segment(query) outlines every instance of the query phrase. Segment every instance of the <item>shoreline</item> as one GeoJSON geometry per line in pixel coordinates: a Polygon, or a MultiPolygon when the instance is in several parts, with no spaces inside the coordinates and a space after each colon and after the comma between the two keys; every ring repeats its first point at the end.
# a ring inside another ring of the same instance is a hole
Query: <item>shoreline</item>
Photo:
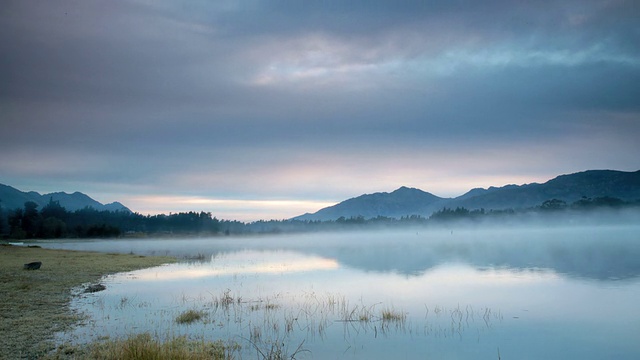
{"type": "Polygon", "coordinates": [[[38,247],[16,246],[0,243],[0,334],[0,358],[14,358],[33,359],[43,357],[56,348],[54,341],[55,333],[68,329],[82,320],[82,315],[72,313],[69,307],[72,296],[71,289],[87,284],[97,284],[103,276],[115,273],[131,271],[176,262],[175,258],[164,256],[145,256],[130,254],[125,254],[46,249],[38,247]],[[24,270],[23,265],[36,261],[43,262],[39,270],[24,270]]]}

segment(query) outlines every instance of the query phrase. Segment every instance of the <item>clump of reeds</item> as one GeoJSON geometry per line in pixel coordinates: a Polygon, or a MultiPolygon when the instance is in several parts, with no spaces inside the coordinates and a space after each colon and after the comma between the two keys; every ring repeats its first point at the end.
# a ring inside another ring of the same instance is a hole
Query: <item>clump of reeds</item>
{"type": "Polygon", "coordinates": [[[358,320],[361,322],[367,322],[371,321],[371,314],[366,312],[362,312],[359,316],[358,320]]]}
{"type": "Polygon", "coordinates": [[[399,311],[393,310],[395,309],[385,308],[387,309],[383,309],[381,313],[381,317],[383,322],[396,322],[401,323],[405,322],[406,318],[406,313],[399,311]]]}
{"type": "Polygon", "coordinates": [[[252,311],[257,311],[263,309],[266,311],[271,311],[279,309],[281,306],[278,304],[267,302],[267,303],[263,305],[259,304],[254,304],[250,305],[249,310],[252,311]]]}
{"type": "Polygon", "coordinates": [[[111,359],[126,360],[169,359],[188,359],[199,360],[209,359],[224,360],[233,358],[233,353],[238,350],[239,345],[235,344],[226,345],[221,341],[211,342],[190,340],[183,336],[170,339],[164,342],[157,341],[148,333],[141,334],[132,336],[126,339],[116,340],[110,340],[93,344],[89,352],[89,358],[111,360],[111,359]]]}
{"type": "Polygon", "coordinates": [[[347,308],[348,304],[341,308],[341,319],[338,321],[345,322],[355,322],[368,323],[374,319],[374,314],[373,310],[377,304],[368,307],[363,305],[359,306],[356,306],[352,308],[347,308]]]}
{"type": "Polygon", "coordinates": [[[179,315],[177,316],[176,321],[177,323],[182,324],[189,324],[199,320],[203,318],[205,314],[201,311],[191,309],[183,312],[179,315]]]}
{"type": "Polygon", "coordinates": [[[227,289],[219,298],[214,298],[213,300],[213,304],[216,308],[221,307],[224,309],[228,309],[229,307],[235,303],[239,304],[243,301],[241,297],[234,298],[231,294],[231,290],[227,289]]]}

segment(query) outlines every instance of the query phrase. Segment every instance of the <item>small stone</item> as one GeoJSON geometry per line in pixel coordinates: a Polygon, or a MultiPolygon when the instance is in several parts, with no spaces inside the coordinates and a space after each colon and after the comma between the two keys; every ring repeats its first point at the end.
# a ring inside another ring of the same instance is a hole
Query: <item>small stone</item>
{"type": "Polygon", "coordinates": [[[40,261],[36,262],[32,262],[24,265],[23,269],[28,270],[36,270],[40,268],[42,264],[42,262],[38,262],[40,261]]]}

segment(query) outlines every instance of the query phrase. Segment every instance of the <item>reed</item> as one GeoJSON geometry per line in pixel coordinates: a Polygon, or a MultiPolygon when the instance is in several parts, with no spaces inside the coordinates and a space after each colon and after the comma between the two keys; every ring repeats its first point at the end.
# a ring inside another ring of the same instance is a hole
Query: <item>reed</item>
{"type": "Polygon", "coordinates": [[[204,317],[204,313],[201,311],[191,309],[183,312],[176,317],[176,322],[179,324],[189,324],[197,321],[202,319],[204,317]]]}
{"type": "Polygon", "coordinates": [[[406,321],[406,313],[398,311],[394,309],[386,308],[381,311],[381,318],[383,322],[395,322],[402,323],[406,321]]]}
{"type": "Polygon", "coordinates": [[[228,289],[218,298],[214,297],[213,302],[213,304],[216,308],[221,307],[225,309],[227,309],[232,305],[235,303],[240,304],[243,300],[239,297],[235,298],[231,295],[231,291],[232,290],[228,289]]]}
{"type": "Polygon", "coordinates": [[[250,341],[256,350],[258,358],[265,360],[282,360],[286,359],[295,360],[300,354],[305,353],[310,353],[310,350],[303,348],[304,342],[303,340],[294,351],[290,353],[287,347],[283,342],[278,339],[276,339],[265,345],[267,346],[262,349],[256,342],[250,341]]]}
{"type": "Polygon", "coordinates": [[[257,326],[253,326],[251,329],[250,340],[254,343],[260,341],[262,336],[262,327],[257,326]]]}

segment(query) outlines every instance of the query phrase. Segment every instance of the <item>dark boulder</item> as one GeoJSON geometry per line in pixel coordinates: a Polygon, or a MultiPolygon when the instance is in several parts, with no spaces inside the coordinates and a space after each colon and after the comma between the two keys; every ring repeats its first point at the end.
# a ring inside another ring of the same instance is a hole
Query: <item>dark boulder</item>
{"type": "Polygon", "coordinates": [[[106,288],[107,287],[101,284],[92,284],[86,287],[84,292],[87,293],[93,293],[105,290],[106,288]]]}
{"type": "Polygon", "coordinates": [[[42,262],[38,262],[40,261],[36,262],[32,262],[24,265],[23,269],[28,270],[36,270],[40,268],[42,264],[42,262]]]}

